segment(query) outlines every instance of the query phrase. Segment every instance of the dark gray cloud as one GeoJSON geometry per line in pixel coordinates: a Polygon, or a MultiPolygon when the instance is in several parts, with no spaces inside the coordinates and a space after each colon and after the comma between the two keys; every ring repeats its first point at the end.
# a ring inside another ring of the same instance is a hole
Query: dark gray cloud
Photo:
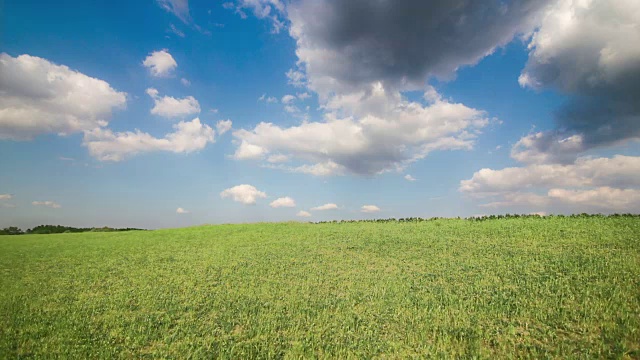
{"type": "Polygon", "coordinates": [[[529,150],[538,153],[547,152],[549,161],[569,162],[579,153],[593,148],[618,144],[627,140],[640,138],[640,48],[640,2],[633,0],[600,0],[585,2],[558,1],[542,19],[541,25],[532,38],[530,46],[531,52],[528,62],[519,80],[521,85],[537,89],[555,89],[571,96],[570,100],[558,110],[556,116],[557,128],[538,137],[538,141],[530,143],[529,150]],[[559,145],[570,137],[580,140],[580,147],[573,146],[570,154],[565,152],[566,145],[559,145]]]}
{"type": "Polygon", "coordinates": [[[378,1],[362,0],[335,1],[301,0],[291,3],[288,9],[292,36],[298,40],[298,57],[304,62],[311,85],[320,88],[326,85],[354,87],[379,81],[383,82],[385,86],[404,87],[412,85],[422,87],[429,76],[450,77],[459,66],[474,64],[496,48],[511,41],[516,34],[533,30],[537,17],[549,2],[542,0],[485,1],[465,0],[382,0],[378,1]]]}

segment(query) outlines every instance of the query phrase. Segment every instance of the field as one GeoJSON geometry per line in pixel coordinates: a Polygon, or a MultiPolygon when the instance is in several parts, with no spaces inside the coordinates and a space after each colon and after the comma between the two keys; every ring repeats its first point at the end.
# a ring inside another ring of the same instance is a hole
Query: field
{"type": "Polygon", "coordinates": [[[0,244],[0,357],[75,358],[418,358],[431,357],[462,358],[640,358],[640,217],[541,218],[529,217],[481,221],[447,219],[419,222],[312,224],[293,223],[209,226],[170,230],[48,235],[1,236],[0,244]]]}

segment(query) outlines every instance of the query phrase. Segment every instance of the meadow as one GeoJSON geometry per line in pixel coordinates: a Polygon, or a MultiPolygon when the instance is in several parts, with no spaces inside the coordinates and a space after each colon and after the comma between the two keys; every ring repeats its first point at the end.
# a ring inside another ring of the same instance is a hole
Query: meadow
{"type": "Polygon", "coordinates": [[[224,225],[150,231],[10,236],[0,236],[0,358],[288,358],[640,358],[640,217],[528,217],[478,221],[443,219],[420,222],[291,223],[224,225]]]}

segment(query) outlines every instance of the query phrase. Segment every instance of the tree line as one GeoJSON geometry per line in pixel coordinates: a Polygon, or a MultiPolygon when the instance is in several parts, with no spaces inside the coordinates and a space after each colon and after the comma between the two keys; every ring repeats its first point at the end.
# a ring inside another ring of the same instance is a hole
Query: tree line
{"type": "Polygon", "coordinates": [[[49,234],[70,233],[93,232],[109,232],[124,231],[143,230],[145,229],[131,228],[120,228],[102,227],[80,228],[58,225],[40,225],[24,231],[18,227],[14,226],[7,227],[3,229],[0,229],[0,235],[15,235],[38,234],[49,234]]]}
{"type": "Polygon", "coordinates": [[[552,214],[548,215],[530,214],[508,214],[475,216],[464,218],[459,217],[455,218],[437,217],[426,218],[416,217],[401,218],[373,219],[349,220],[336,220],[311,222],[315,224],[336,223],[359,223],[363,222],[368,223],[404,222],[421,222],[438,220],[453,219],[472,221],[481,221],[505,219],[524,218],[606,218],[615,218],[619,217],[630,218],[640,218],[640,214],[625,213],[621,214],[616,213],[607,215],[601,214],[594,214],[583,213],[579,214],[564,215],[560,214],[556,215],[552,214]]]}

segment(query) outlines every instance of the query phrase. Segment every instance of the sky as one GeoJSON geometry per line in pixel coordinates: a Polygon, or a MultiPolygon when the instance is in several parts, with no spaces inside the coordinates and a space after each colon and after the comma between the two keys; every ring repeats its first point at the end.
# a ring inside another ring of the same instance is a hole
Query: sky
{"type": "Polygon", "coordinates": [[[174,0],[48,2],[28,0],[5,0],[0,17],[0,227],[28,228],[41,224],[158,228],[227,223],[418,217],[463,217],[494,214],[640,213],[640,2],[634,0],[431,0],[248,0],[226,1],[174,0]]]}

